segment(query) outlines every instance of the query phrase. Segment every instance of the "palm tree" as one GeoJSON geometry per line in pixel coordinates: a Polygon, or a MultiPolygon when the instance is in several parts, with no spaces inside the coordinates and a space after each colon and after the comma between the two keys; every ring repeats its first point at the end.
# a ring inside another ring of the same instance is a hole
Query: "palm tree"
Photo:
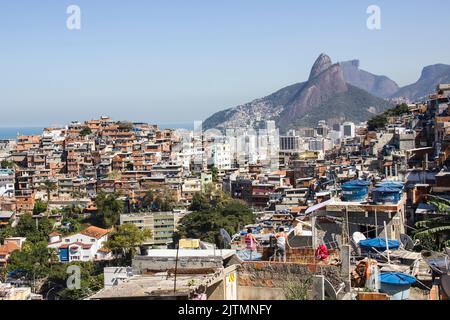
{"type": "Polygon", "coordinates": [[[433,249],[440,250],[446,246],[450,246],[450,200],[442,198],[436,196],[428,195],[428,204],[429,204],[435,207],[437,216],[433,218],[422,221],[416,223],[416,227],[420,229],[414,235],[416,239],[425,239],[430,240],[433,244],[433,249]]]}
{"type": "Polygon", "coordinates": [[[45,190],[47,195],[47,213],[49,212],[51,196],[51,192],[56,190],[57,188],[57,187],[56,183],[47,179],[47,180],[44,181],[39,188],[41,190],[45,190]]]}

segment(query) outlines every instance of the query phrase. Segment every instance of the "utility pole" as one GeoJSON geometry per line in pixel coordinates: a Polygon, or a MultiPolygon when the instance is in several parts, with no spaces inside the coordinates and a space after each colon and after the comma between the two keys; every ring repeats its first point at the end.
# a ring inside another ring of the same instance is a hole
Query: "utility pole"
{"type": "Polygon", "coordinates": [[[349,243],[349,238],[348,219],[348,208],[346,205],[343,219],[342,232],[342,244],[345,245],[349,243]]]}
{"type": "Polygon", "coordinates": [[[179,250],[179,239],[177,245],[176,258],[175,263],[174,280],[174,293],[176,293],[176,289],[177,273],[178,264],[179,250]]]}

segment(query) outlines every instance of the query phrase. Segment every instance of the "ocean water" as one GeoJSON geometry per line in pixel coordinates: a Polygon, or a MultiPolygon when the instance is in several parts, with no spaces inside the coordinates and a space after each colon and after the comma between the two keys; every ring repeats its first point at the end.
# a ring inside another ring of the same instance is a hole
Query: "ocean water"
{"type": "MultiPolygon", "coordinates": [[[[17,135],[38,135],[42,134],[44,127],[0,127],[0,139],[16,139],[17,135]]],[[[194,122],[190,123],[166,123],[158,125],[162,129],[182,129],[193,130],[194,126],[194,122]]]]}
{"type": "Polygon", "coordinates": [[[163,123],[159,124],[160,129],[182,129],[193,130],[194,128],[194,122],[190,122],[192,123],[163,123]]]}
{"type": "Polygon", "coordinates": [[[0,139],[16,139],[17,135],[34,135],[41,134],[43,129],[43,127],[20,127],[22,128],[16,127],[0,127],[0,139]]]}

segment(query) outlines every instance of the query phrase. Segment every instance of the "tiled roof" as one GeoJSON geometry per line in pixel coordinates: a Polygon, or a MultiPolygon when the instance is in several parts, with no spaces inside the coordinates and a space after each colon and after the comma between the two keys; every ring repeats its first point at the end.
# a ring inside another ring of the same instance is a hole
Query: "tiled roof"
{"type": "Polygon", "coordinates": [[[108,233],[109,233],[109,230],[93,226],[91,226],[86,229],[79,233],[93,238],[99,239],[108,233]]]}
{"type": "Polygon", "coordinates": [[[9,254],[16,250],[18,250],[21,248],[14,242],[9,242],[4,245],[0,246],[0,254],[9,254]]]}

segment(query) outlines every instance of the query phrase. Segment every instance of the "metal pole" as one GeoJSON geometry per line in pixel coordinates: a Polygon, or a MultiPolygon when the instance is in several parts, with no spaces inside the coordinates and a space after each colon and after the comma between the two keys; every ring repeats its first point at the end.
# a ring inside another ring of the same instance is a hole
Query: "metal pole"
{"type": "Polygon", "coordinates": [[[389,250],[388,237],[387,230],[386,221],[384,221],[384,225],[385,235],[386,244],[388,264],[390,264],[390,257],[389,250]]]}
{"type": "Polygon", "coordinates": [[[174,293],[176,293],[176,289],[177,273],[178,264],[179,250],[179,240],[177,244],[176,259],[175,264],[174,281],[174,293]]]}
{"type": "Polygon", "coordinates": [[[375,238],[378,238],[378,224],[377,213],[377,209],[375,209],[375,229],[376,233],[375,238]]]}

